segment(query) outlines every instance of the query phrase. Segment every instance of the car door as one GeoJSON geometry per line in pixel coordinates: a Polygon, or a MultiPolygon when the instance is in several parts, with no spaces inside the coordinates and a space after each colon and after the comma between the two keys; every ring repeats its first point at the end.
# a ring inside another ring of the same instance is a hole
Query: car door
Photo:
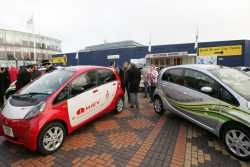
{"type": "Polygon", "coordinates": [[[96,70],[92,70],[78,76],[77,78],[73,80],[71,84],[70,97],[67,101],[68,107],[68,113],[71,126],[73,127],[78,125],[94,116],[100,112],[99,110],[100,100],[98,92],[99,92],[97,83],[97,79],[96,70]]]}
{"type": "Polygon", "coordinates": [[[180,106],[181,109],[189,116],[196,120],[200,123],[206,126],[211,129],[211,130],[216,128],[219,122],[219,118],[221,118],[217,115],[220,113],[220,103],[221,105],[220,96],[221,87],[218,82],[206,74],[192,69],[185,69],[184,74],[184,84],[185,88],[183,90],[192,97],[189,102],[180,106]],[[203,90],[205,89],[203,88],[209,88],[207,87],[212,88],[212,90],[207,92],[203,90]]]}
{"type": "Polygon", "coordinates": [[[98,88],[100,96],[100,105],[98,106],[101,111],[108,109],[112,102],[115,98],[116,93],[118,88],[118,82],[115,75],[113,71],[109,69],[99,69],[97,70],[98,82],[98,88]]]}
{"type": "Polygon", "coordinates": [[[189,96],[183,91],[184,79],[183,75],[184,69],[182,68],[175,68],[173,69],[172,69],[165,71],[162,77],[160,85],[163,91],[164,95],[164,96],[168,102],[185,102],[186,96],[189,96]]]}

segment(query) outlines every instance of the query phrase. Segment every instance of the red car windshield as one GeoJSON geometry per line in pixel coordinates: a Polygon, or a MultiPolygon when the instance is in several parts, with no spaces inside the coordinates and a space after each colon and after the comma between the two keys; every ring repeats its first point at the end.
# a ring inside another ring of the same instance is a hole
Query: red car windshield
{"type": "Polygon", "coordinates": [[[50,73],[48,73],[42,76],[38,79],[33,82],[22,90],[21,91],[19,94],[19,95],[26,94],[51,94],[57,90],[62,84],[72,76],[74,72],[73,71],[61,70],[57,70],[50,73]]]}

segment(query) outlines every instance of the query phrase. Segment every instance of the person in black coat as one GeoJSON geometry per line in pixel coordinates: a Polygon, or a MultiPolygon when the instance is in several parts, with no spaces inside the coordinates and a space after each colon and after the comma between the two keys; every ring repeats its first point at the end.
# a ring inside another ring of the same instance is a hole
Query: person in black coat
{"type": "Polygon", "coordinates": [[[138,96],[139,88],[141,77],[141,73],[139,69],[133,64],[131,64],[129,70],[126,72],[128,72],[127,76],[127,80],[128,84],[130,97],[131,105],[130,107],[132,108],[137,107],[135,108],[139,109],[138,96]]]}
{"type": "Polygon", "coordinates": [[[0,67],[0,108],[2,108],[4,103],[4,98],[5,92],[8,88],[10,84],[10,82],[8,72],[6,72],[6,70],[4,68],[0,67]]]}
{"type": "Polygon", "coordinates": [[[123,65],[123,69],[124,75],[123,74],[124,79],[123,83],[124,81],[124,90],[126,91],[128,99],[128,103],[130,104],[130,97],[129,90],[128,77],[128,73],[130,66],[129,62],[125,61],[123,65]]]}
{"type": "Polygon", "coordinates": [[[16,86],[16,90],[18,90],[25,86],[27,84],[31,81],[32,69],[32,65],[29,65],[21,69],[20,70],[20,71],[17,77],[16,86]]]}

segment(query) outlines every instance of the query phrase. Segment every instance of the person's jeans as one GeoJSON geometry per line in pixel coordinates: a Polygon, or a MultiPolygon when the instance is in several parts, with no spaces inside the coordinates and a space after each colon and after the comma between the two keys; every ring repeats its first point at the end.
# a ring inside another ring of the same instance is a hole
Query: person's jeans
{"type": "Polygon", "coordinates": [[[128,103],[130,103],[131,102],[130,97],[129,87],[127,86],[125,87],[128,98],[128,103]]]}
{"type": "Polygon", "coordinates": [[[156,86],[150,86],[150,98],[153,103],[154,98],[153,100],[153,98],[154,92],[156,88],[156,86]]]}
{"type": "Polygon", "coordinates": [[[131,105],[136,106],[136,108],[139,108],[138,98],[138,94],[133,92],[134,93],[130,92],[130,99],[131,105]]]}

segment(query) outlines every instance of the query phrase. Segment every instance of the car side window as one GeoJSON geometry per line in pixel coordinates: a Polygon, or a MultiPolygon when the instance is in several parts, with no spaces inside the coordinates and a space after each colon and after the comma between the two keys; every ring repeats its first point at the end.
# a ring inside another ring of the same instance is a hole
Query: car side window
{"type": "Polygon", "coordinates": [[[56,104],[65,100],[69,98],[69,86],[66,86],[57,96],[54,101],[53,104],[56,104]]]}
{"type": "Polygon", "coordinates": [[[214,90],[212,92],[208,94],[210,96],[216,98],[233,105],[238,106],[239,104],[239,103],[233,95],[229,92],[221,85],[216,81],[210,77],[200,72],[193,70],[186,69],[184,73],[185,79],[185,84],[183,84],[187,87],[195,90],[201,92],[201,88],[204,87],[210,87],[214,90]]]}
{"type": "Polygon", "coordinates": [[[97,86],[97,82],[96,71],[92,71],[82,74],[76,78],[76,79],[72,81],[71,86],[71,97],[72,97],[76,96],[80,94],[97,86]]]}
{"type": "Polygon", "coordinates": [[[98,85],[102,85],[116,80],[115,73],[114,75],[113,71],[106,69],[100,69],[97,71],[98,79],[98,85]]]}
{"type": "Polygon", "coordinates": [[[220,99],[223,101],[235,106],[239,106],[239,103],[237,99],[229,92],[225,89],[226,88],[221,87],[220,94],[220,99]]]}
{"type": "Polygon", "coordinates": [[[209,95],[215,98],[219,98],[219,85],[215,80],[208,76],[200,72],[193,70],[186,69],[184,73],[185,80],[184,85],[187,87],[197,91],[201,92],[201,88],[204,87],[211,87],[213,90],[209,95]]]}
{"type": "Polygon", "coordinates": [[[169,81],[168,77],[169,79],[168,75],[168,71],[165,71],[162,76],[162,80],[165,81],[169,82],[167,81],[169,81]]]}
{"type": "Polygon", "coordinates": [[[163,76],[165,77],[163,78],[168,80],[168,82],[176,83],[174,84],[182,85],[184,84],[183,69],[171,69],[167,71],[166,71],[163,76]]]}

